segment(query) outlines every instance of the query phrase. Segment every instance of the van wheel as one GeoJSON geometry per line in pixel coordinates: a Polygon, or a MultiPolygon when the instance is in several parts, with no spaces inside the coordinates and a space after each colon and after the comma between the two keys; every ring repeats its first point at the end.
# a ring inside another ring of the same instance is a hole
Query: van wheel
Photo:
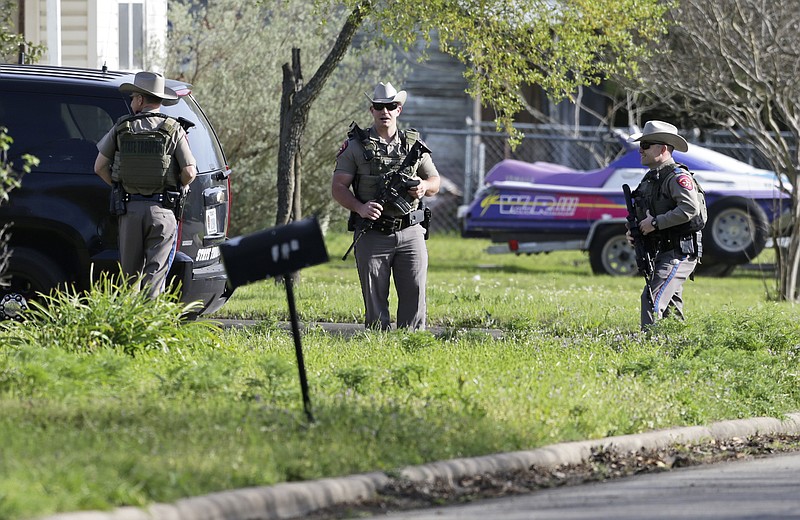
{"type": "Polygon", "coordinates": [[[66,282],[66,276],[62,268],[47,256],[32,249],[21,247],[13,247],[11,251],[8,267],[3,275],[9,285],[0,286],[0,319],[21,319],[21,313],[28,308],[28,302],[41,298],[39,294],[47,294],[60,284],[66,282]]]}
{"type": "Polygon", "coordinates": [[[622,226],[605,225],[598,230],[592,241],[589,251],[591,269],[594,274],[605,274],[615,276],[630,276],[638,273],[634,248],[628,242],[626,236],[626,228],[622,226]]]}
{"type": "Polygon", "coordinates": [[[703,231],[703,254],[715,263],[723,263],[733,265],[747,263],[764,250],[768,236],[768,222],[765,212],[756,203],[751,200],[740,197],[727,197],[720,200],[710,207],[708,223],[703,231]]]}

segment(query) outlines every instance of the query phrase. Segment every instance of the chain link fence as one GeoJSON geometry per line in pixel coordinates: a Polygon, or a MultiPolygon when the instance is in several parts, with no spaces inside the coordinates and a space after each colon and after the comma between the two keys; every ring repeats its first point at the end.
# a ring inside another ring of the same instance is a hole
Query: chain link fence
{"type": "MultiPolygon", "coordinates": [[[[433,157],[443,179],[440,194],[429,202],[434,214],[432,230],[436,232],[456,232],[460,229],[457,217],[458,206],[470,203],[488,171],[501,160],[512,159],[529,162],[543,161],[560,164],[578,170],[591,170],[604,167],[621,153],[627,133],[592,127],[574,127],[562,125],[515,125],[523,134],[520,143],[512,150],[508,134],[495,131],[493,122],[477,125],[467,125],[465,129],[419,128],[423,139],[433,151],[433,157]]],[[[680,133],[690,142],[719,152],[759,168],[769,169],[768,163],[758,150],[744,143],[732,133],[722,131],[701,133],[689,131],[680,133]]]]}

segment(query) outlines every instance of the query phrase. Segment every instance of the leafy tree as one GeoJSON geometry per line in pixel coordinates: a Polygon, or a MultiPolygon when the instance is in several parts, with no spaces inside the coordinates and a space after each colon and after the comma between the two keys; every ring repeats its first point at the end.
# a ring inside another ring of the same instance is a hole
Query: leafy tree
{"type": "Polygon", "coordinates": [[[19,57],[20,45],[24,46],[26,55],[26,63],[34,63],[40,58],[44,50],[44,45],[35,45],[25,40],[23,35],[18,33],[15,27],[14,20],[14,16],[17,12],[16,0],[0,0],[0,59],[4,62],[17,62],[19,57]]]}
{"type": "Polygon", "coordinates": [[[562,98],[581,85],[593,84],[612,74],[636,74],[636,58],[648,55],[647,47],[639,44],[656,39],[664,31],[661,15],[669,6],[656,0],[526,0],[391,2],[379,0],[316,1],[313,8],[298,0],[265,0],[240,4],[231,0],[209,2],[207,7],[192,6],[188,0],[172,0],[169,13],[173,24],[167,72],[193,82],[220,133],[229,155],[237,160],[238,202],[235,206],[236,228],[244,231],[243,220],[260,228],[271,215],[279,225],[291,219],[296,158],[302,142],[314,144],[302,149],[304,170],[314,175],[302,193],[309,212],[326,213],[331,207],[328,179],[335,149],[349,120],[363,112],[362,86],[369,87],[398,65],[389,42],[408,47],[437,33],[441,49],[464,62],[471,92],[496,111],[498,124],[510,130],[513,115],[524,107],[518,88],[524,84],[540,84],[556,98],[562,98]],[[288,65],[292,48],[302,49],[306,69],[314,72],[307,81],[294,77],[295,69],[288,65]],[[300,87],[288,93],[283,123],[279,123],[282,82],[300,87]],[[383,51],[364,53],[371,48],[364,41],[384,43],[383,51]],[[280,153],[277,171],[269,167],[280,153]],[[286,130],[278,140],[281,125],[286,130]]]}
{"type": "Polygon", "coordinates": [[[800,138],[800,86],[796,72],[800,67],[800,12],[782,3],[768,0],[682,0],[679,6],[666,14],[670,30],[668,45],[659,50],[653,60],[641,63],[642,82],[634,88],[680,114],[686,114],[697,125],[707,124],[731,129],[762,152],[774,171],[786,175],[790,182],[784,188],[791,193],[791,210],[788,224],[791,230],[788,247],[776,247],[778,299],[798,302],[798,278],[800,274],[800,197],[797,190],[800,160],[797,144],[800,138]]]}
{"type": "Polygon", "coordinates": [[[523,84],[538,84],[556,99],[562,99],[582,85],[595,84],[611,75],[631,76],[636,74],[638,59],[648,57],[650,52],[643,43],[657,40],[664,31],[662,15],[670,5],[655,0],[433,0],[399,2],[381,0],[345,0],[342,4],[351,10],[326,58],[307,83],[292,95],[291,106],[286,112],[285,128],[292,129],[281,135],[278,183],[285,189],[279,190],[277,224],[287,222],[291,215],[294,155],[298,152],[304,132],[304,117],[349,48],[354,35],[369,22],[375,25],[372,32],[408,48],[421,39],[430,44],[432,33],[436,32],[441,50],[465,63],[470,95],[477,96],[497,114],[497,125],[513,132],[513,116],[525,107],[519,89],[523,84]]]}
{"type": "MultiPolygon", "coordinates": [[[[13,17],[16,12],[16,3],[11,0],[0,0],[0,59],[4,62],[17,62],[21,44],[26,47],[26,63],[35,62],[42,54],[44,47],[35,45],[26,41],[22,35],[17,33],[13,21],[13,17]]],[[[0,204],[7,203],[11,189],[19,186],[19,175],[12,170],[12,165],[7,162],[7,155],[13,140],[7,133],[7,129],[0,126],[0,204]]],[[[9,256],[7,231],[8,225],[0,227],[0,276],[7,270],[9,256]]],[[[21,172],[28,172],[31,166],[38,164],[38,160],[32,156],[26,155],[22,157],[21,172]]]]}
{"type": "MultiPolygon", "coordinates": [[[[10,192],[15,188],[20,187],[20,178],[22,174],[30,171],[31,167],[39,163],[38,159],[28,154],[21,156],[22,164],[17,172],[12,169],[13,164],[9,163],[7,159],[9,150],[14,140],[7,133],[7,128],[0,126],[0,206],[8,201],[10,192]]],[[[7,231],[9,226],[8,224],[0,228],[0,276],[6,271],[10,254],[7,245],[8,236],[7,231]]]]}
{"type": "MultiPolygon", "coordinates": [[[[312,69],[319,66],[335,39],[337,28],[331,23],[322,23],[319,13],[302,0],[278,0],[260,5],[256,1],[220,0],[201,6],[188,0],[172,0],[170,4],[171,31],[168,46],[167,75],[189,81],[219,134],[227,155],[232,164],[234,189],[232,233],[238,234],[269,226],[275,220],[277,193],[277,160],[279,152],[280,104],[282,93],[281,66],[295,47],[301,49],[307,66],[312,69]]],[[[381,80],[386,73],[395,78],[403,73],[403,66],[390,48],[380,47],[373,42],[359,41],[335,71],[308,118],[306,145],[303,149],[303,166],[307,174],[303,194],[307,212],[325,216],[334,208],[330,195],[330,178],[335,154],[351,121],[364,116],[367,101],[362,92],[352,86],[381,80]]],[[[333,6],[326,14],[331,21],[347,12],[333,6]]]]}

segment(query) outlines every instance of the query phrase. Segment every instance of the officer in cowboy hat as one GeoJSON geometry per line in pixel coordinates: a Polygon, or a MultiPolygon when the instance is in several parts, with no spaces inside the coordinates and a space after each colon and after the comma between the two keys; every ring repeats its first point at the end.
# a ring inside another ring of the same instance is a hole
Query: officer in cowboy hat
{"type": "Polygon", "coordinates": [[[397,327],[417,330],[426,328],[426,293],[428,254],[425,243],[426,233],[420,201],[424,196],[432,196],[439,191],[440,181],[439,174],[426,147],[414,129],[398,130],[397,119],[406,103],[407,95],[405,91],[397,91],[391,83],[380,82],[375,87],[372,95],[365,93],[370,102],[369,108],[373,121],[372,126],[363,131],[354,122],[337,155],[335,169],[332,180],[332,196],[342,206],[350,211],[354,230],[358,238],[354,245],[355,256],[365,307],[365,323],[368,328],[390,329],[391,325],[389,302],[390,277],[393,276],[398,299],[397,327]],[[419,182],[402,193],[408,204],[400,204],[406,211],[377,202],[382,180],[408,163],[407,156],[411,161],[411,180],[419,182]]]}
{"type": "Polygon", "coordinates": [[[168,106],[177,104],[178,100],[178,96],[175,91],[170,88],[165,86],[165,80],[162,74],[144,71],[136,74],[133,83],[127,82],[123,83],[119,88],[120,92],[128,94],[138,93],[151,96],[158,99],[161,105],[168,106]]]}
{"type": "MultiPolygon", "coordinates": [[[[683,319],[683,303],[682,296],[683,284],[693,273],[702,254],[701,231],[707,219],[705,200],[700,187],[687,167],[674,161],[672,154],[674,150],[688,152],[688,144],[672,124],[656,120],[646,122],[642,133],[632,140],[639,143],[641,163],[649,169],[632,195],[635,200],[640,231],[644,234],[648,246],[655,255],[653,275],[643,290],[641,298],[641,328],[646,328],[660,318],[672,315],[683,319]]],[[[633,240],[628,231],[628,239],[632,244],[633,240]]]]}
{"type": "MultiPolygon", "coordinates": [[[[195,160],[190,149],[186,132],[177,121],[160,113],[161,106],[177,105],[179,98],[176,92],[165,86],[165,79],[161,74],[144,71],[136,74],[132,83],[127,81],[119,86],[120,92],[130,95],[130,107],[133,115],[123,116],[97,144],[98,154],[95,164],[95,173],[108,184],[119,181],[126,190],[126,213],[118,217],[120,260],[123,272],[133,281],[139,280],[152,299],[165,290],[166,279],[177,245],[177,221],[173,209],[165,206],[167,199],[165,193],[141,193],[126,187],[123,173],[139,167],[125,166],[126,155],[120,152],[118,144],[118,132],[124,127],[134,134],[169,128],[169,136],[164,154],[171,163],[168,167],[174,177],[174,184],[183,191],[194,179],[197,173],[195,160]]],[[[135,171],[137,176],[164,176],[164,171],[149,167],[147,171],[135,171]]]]}

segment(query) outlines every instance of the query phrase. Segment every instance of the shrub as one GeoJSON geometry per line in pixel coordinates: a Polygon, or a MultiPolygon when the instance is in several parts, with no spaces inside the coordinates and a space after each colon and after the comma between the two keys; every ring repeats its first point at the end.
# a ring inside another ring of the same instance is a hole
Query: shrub
{"type": "Polygon", "coordinates": [[[197,303],[185,305],[180,302],[178,289],[174,289],[153,300],[126,284],[118,282],[119,278],[103,273],[91,286],[88,292],[80,292],[72,288],[55,291],[38,302],[33,302],[22,323],[9,322],[2,324],[12,344],[36,345],[46,348],[57,348],[65,351],[91,353],[103,349],[116,349],[130,355],[154,350],[178,352],[189,346],[203,344],[216,345],[218,326],[206,321],[187,321],[183,318],[196,310],[197,303]]]}

